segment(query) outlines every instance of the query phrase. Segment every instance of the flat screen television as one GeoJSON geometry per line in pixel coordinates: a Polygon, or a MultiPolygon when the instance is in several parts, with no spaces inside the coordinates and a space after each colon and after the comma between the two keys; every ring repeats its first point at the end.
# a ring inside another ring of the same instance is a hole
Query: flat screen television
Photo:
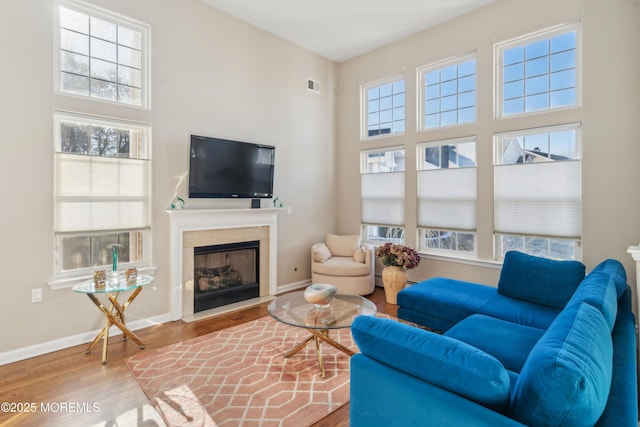
{"type": "Polygon", "coordinates": [[[273,194],[273,187],[275,147],[271,146],[195,135],[190,136],[189,198],[271,198],[273,194]]]}

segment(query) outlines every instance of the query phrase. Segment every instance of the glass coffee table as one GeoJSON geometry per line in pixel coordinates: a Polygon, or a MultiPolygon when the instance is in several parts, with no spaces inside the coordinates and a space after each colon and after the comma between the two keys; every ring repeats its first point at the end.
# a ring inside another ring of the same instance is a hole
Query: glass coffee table
{"type": "Polygon", "coordinates": [[[354,352],[331,338],[328,333],[334,329],[349,328],[357,316],[362,315],[374,316],[377,311],[376,305],[367,299],[356,295],[335,295],[329,304],[325,306],[318,306],[305,301],[304,292],[295,292],[283,295],[270,302],[267,308],[269,314],[278,321],[295,327],[307,329],[311,335],[287,352],[283,357],[288,358],[296,354],[313,340],[315,344],[317,358],[320,366],[321,376],[325,377],[321,348],[321,342],[324,342],[352,357],[354,352]]]}

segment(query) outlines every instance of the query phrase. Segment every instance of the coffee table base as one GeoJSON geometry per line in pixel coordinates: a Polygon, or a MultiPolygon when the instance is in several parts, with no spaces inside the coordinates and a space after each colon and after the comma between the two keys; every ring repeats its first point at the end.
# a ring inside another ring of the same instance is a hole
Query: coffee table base
{"type": "Polygon", "coordinates": [[[284,356],[285,358],[289,358],[296,354],[312,341],[315,341],[316,353],[321,372],[321,377],[325,378],[325,372],[323,364],[321,348],[321,341],[323,341],[349,356],[353,356],[355,354],[353,351],[337,342],[329,337],[329,330],[319,329],[307,329],[311,334],[310,336],[287,352],[284,356]]]}

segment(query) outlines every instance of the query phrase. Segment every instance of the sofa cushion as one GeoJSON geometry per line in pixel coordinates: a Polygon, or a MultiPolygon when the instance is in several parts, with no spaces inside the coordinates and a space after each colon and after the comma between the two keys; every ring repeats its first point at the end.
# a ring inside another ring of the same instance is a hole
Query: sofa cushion
{"type": "Polygon", "coordinates": [[[567,305],[585,302],[597,308],[603,315],[609,327],[610,332],[612,330],[616,319],[618,305],[617,302],[617,293],[613,278],[607,274],[599,271],[594,271],[587,276],[581,283],[567,305]]]}
{"type": "Polygon", "coordinates": [[[358,316],[352,326],[353,337],[361,352],[371,358],[394,368],[463,396],[483,405],[496,409],[504,409],[508,399],[510,382],[508,373],[502,364],[493,357],[467,344],[451,338],[433,333],[389,319],[378,318],[370,316],[358,316]]]}
{"type": "Polygon", "coordinates": [[[408,287],[398,293],[397,301],[399,306],[398,314],[400,318],[426,326],[436,330],[445,331],[472,314],[482,314],[525,325],[544,329],[548,328],[558,314],[560,310],[555,308],[516,299],[500,295],[494,287],[446,278],[433,278],[408,287]]]}
{"type": "Polygon", "coordinates": [[[586,303],[572,305],[563,310],[551,326],[534,347],[529,355],[514,389],[509,412],[512,417],[530,426],[593,426],[604,410],[607,400],[612,378],[612,341],[608,326],[602,314],[594,307],[586,303]]]}
{"type": "Polygon", "coordinates": [[[360,246],[360,235],[341,235],[327,234],[326,241],[326,245],[329,249],[333,257],[334,256],[344,256],[353,257],[355,252],[360,246]]]}
{"type": "Polygon", "coordinates": [[[473,346],[491,355],[501,362],[506,369],[515,373],[520,373],[528,355],[537,342],[544,334],[546,330],[527,326],[483,315],[477,314],[465,319],[448,330],[445,335],[473,346]]]}
{"type": "Polygon", "coordinates": [[[498,292],[503,295],[560,309],[564,307],[575,291],[581,281],[585,276],[585,266],[579,261],[559,261],[530,255],[515,251],[508,251],[505,256],[498,284],[498,292]]]}
{"type": "Polygon", "coordinates": [[[327,246],[323,243],[317,243],[312,246],[312,253],[314,261],[322,263],[326,262],[332,255],[327,246]]]}
{"type": "Polygon", "coordinates": [[[371,275],[371,265],[361,263],[354,261],[353,257],[333,256],[324,263],[314,263],[312,266],[313,272],[316,273],[332,276],[341,276],[350,277],[371,275]]]}
{"type": "Polygon", "coordinates": [[[616,260],[612,259],[607,259],[596,266],[591,272],[602,272],[609,275],[612,279],[615,285],[617,293],[617,297],[620,298],[626,289],[627,283],[626,271],[620,262],[616,260]]]}

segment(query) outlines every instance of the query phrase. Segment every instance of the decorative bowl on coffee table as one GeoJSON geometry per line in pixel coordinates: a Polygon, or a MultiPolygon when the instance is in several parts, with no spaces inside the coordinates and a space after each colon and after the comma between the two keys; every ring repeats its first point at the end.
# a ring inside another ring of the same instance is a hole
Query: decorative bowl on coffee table
{"type": "Polygon", "coordinates": [[[337,290],[334,285],[326,284],[322,284],[313,284],[307,287],[304,292],[304,297],[309,303],[314,304],[317,308],[324,307],[328,306],[337,290]]]}

